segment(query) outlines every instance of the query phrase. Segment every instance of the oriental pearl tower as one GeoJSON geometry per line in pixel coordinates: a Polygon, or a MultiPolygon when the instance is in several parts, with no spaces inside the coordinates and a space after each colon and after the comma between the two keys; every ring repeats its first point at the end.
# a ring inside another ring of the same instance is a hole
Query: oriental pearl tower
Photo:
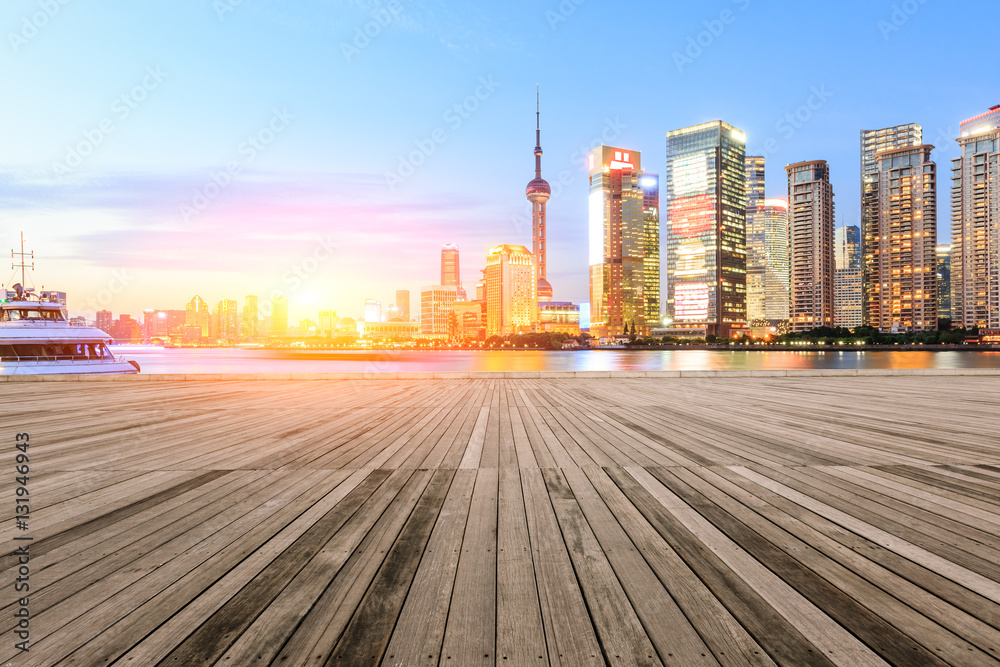
{"type": "Polygon", "coordinates": [[[537,270],[537,299],[541,302],[551,301],[553,293],[552,288],[546,279],[546,203],[551,194],[550,184],[541,177],[541,157],[543,152],[540,143],[540,116],[539,95],[536,87],[536,145],[534,149],[535,161],[535,178],[528,183],[526,190],[526,195],[532,206],[533,234],[533,252],[537,270]]]}

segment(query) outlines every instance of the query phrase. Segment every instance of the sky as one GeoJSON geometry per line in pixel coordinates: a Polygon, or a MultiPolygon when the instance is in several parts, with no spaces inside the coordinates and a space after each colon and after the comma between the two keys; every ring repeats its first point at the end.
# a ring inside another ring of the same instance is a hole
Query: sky
{"type": "Polygon", "coordinates": [[[1000,9],[995,1],[874,0],[821,3],[736,0],[643,3],[641,11],[611,0],[511,0],[496,4],[445,0],[187,0],[89,3],[78,0],[4,0],[0,17],[0,249],[15,248],[22,229],[34,259],[33,285],[68,292],[70,312],[92,316],[99,309],[139,315],[144,308],[181,308],[197,293],[213,308],[221,300],[287,295],[292,322],[331,307],[342,316],[360,317],[365,297],[392,304],[397,289],[413,290],[439,282],[440,247],[447,242],[460,246],[463,285],[474,289],[489,247],[503,243],[531,244],[530,213],[523,189],[534,173],[535,85],[541,89],[543,174],[554,190],[548,205],[549,276],[557,300],[588,300],[586,151],[602,142],[641,152],[644,170],[663,173],[666,131],[721,118],[747,133],[747,154],[765,154],[768,197],[786,197],[785,164],[822,158],[830,163],[838,225],[859,225],[859,131],[918,122],[940,168],[938,240],[949,242],[948,171],[960,122],[999,103],[1000,9]]]}

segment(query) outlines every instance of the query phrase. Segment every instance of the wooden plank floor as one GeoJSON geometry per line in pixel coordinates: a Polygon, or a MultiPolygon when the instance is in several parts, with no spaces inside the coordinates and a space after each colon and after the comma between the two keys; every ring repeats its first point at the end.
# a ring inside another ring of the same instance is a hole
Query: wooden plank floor
{"type": "Polygon", "coordinates": [[[1000,393],[995,377],[850,378],[581,379],[358,381],[239,381],[0,384],[0,432],[6,445],[4,558],[0,566],[0,665],[768,665],[1000,665],[1000,393]],[[16,651],[13,581],[17,575],[13,521],[14,433],[31,433],[30,653],[16,651]]]}

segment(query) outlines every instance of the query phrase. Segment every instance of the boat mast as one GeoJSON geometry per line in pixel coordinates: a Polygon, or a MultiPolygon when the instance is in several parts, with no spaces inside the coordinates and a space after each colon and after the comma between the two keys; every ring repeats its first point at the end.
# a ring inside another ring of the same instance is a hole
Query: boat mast
{"type": "MultiPolygon", "coordinates": [[[[25,285],[26,280],[25,275],[26,270],[28,267],[25,262],[25,257],[29,257],[33,260],[33,251],[29,253],[24,253],[24,246],[23,229],[20,233],[20,252],[18,253],[12,249],[12,259],[16,256],[20,256],[20,263],[15,265],[12,260],[12,269],[13,270],[19,267],[21,269],[22,277],[21,286],[25,285]]],[[[31,270],[35,269],[33,261],[30,265],[31,270]]]]}

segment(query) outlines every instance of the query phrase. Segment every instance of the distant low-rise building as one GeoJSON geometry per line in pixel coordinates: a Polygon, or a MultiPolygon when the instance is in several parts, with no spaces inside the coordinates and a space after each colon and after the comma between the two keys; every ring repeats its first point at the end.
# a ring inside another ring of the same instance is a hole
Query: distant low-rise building
{"type": "Polygon", "coordinates": [[[363,326],[363,338],[375,342],[391,341],[395,342],[410,341],[420,336],[420,322],[397,321],[384,322],[372,322],[364,321],[363,326]]]}

